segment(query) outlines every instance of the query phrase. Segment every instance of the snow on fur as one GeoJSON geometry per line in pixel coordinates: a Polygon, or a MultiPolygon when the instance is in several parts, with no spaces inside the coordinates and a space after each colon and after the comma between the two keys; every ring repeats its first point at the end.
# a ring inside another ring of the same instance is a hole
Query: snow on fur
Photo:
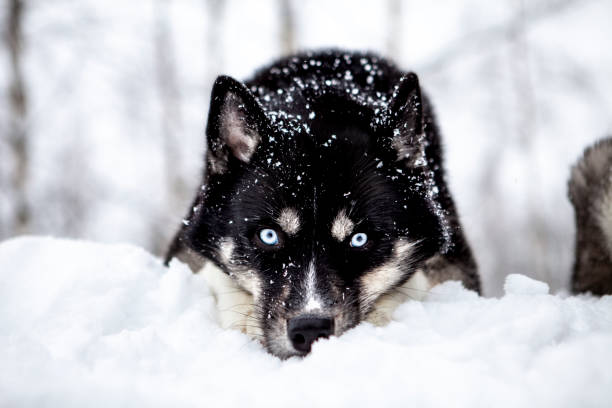
{"type": "Polygon", "coordinates": [[[31,237],[14,239],[0,244],[0,406],[269,406],[477,406],[612,406],[612,297],[566,297],[548,294],[548,285],[520,275],[508,276],[505,286],[506,295],[499,299],[481,298],[452,281],[436,287],[423,302],[409,302],[398,308],[393,323],[381,329],[364,323],[340,337],[317,342],[308,358],[280,361],[240,332],[221,330],[215,322],[214,302],[201,276],[191,274],[186,266],[176,262],[166,269],[160,261],[137,247],[31,237]]]}

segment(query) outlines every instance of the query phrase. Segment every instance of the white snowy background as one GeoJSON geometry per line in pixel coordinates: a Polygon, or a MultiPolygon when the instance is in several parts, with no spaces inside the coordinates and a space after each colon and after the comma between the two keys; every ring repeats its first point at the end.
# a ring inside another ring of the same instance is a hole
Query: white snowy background
{"type": "MultiPolygon", "coordinates": [[[[588,144],[612,131],[612,27],[612,1],[608,0],[439,0],[433,1],[243,0],[22,0],[23,43],[18,56],[26,99],[25,113],[17,116],[8,96],[15,77],[7,46],[0,52],[0,136],[0,239],[24,233],[84,238],[107,242],[130,242],[161,254],[180,220],[200,179],[204,145],[204,127],[211,85],[217,75],[226,73],[245,80],[253,70],[292,50],[333,46],[372,50],[393,58],[402,68],[417,71],[436,108],[445,143],[449,181],[481,269],[486,295],[500,295],[505,275],[518,272],[548,282],[554,291],[567,286],[573,255],[573,213],[565,194],[570,165],[588,144]],[[24,155],[16,155],[9,140],[16,128],[27,140],[24,155]],[[27,208],[27,220],[17,221],[18,206],[27,208]],[[25,161],[25,175],[14,176],[19,160],[25,161]]],[[[7,32],[11,0],[3,1],[0,29],[7,32]]]]}
{"type": "Polygon", "coordinates": [[[0,242],[0,292],[0,406],[288,406],[394,405],[437,406],[612,406],[612,298],[565,297],[573,256],[573,213],[565,194],[569,168],[587,145],[612,131],[612,0],[339,1],[335,0],[22,0],[21,44],[11,43],[11,7],[18,0],[4,0],[0,9],[0,153],[0,242]],[[436,109],[446,148],[448,178],[481,270],[486,295],[503,298],[479,298],[450,282],[439,288],[423,303],[410,302],[399,309],[391,326],[381,330],[365,324],[339,338],[318,342],[309,358],[280,362],[239,333],[221,331],[214,322],[212,301],[201,279],[176,263],[167,271],[148,253],[161,254],[178,225],[199,182],[204,148],[204,125],[212,82],[219,73],[247,79],[257,67],[291,51],[330,46],[372,50],[393,58],[402,68],[417,72],[436,109]],[[26,233],[122,244],[114,245],[32,238],[6,240],[26,233]],[[10,96],[23,90],[22,104],[10,96]]]}

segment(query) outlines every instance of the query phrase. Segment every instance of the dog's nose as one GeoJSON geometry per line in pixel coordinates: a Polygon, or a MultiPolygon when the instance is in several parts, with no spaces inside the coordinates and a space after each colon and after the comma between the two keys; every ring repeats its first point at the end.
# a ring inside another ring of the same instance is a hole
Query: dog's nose
{"type": "Polygon", "coordinates": [[[333,333],[334,327],[334,321],[330,318],[310,316],[301,316],[289,319],[287,324],[288,334],[290,340],[296,350],[304,352],[309,352],[311,348],[312,343],[319,338],[324,337],[328,337],[333,333]]]}

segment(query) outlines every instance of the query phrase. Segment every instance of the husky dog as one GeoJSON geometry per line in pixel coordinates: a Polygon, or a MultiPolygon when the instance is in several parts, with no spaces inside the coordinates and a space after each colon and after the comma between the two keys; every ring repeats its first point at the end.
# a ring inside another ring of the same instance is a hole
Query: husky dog
{"type": "Polygon", "coordinates": [[[569,197],[575,209],[576,233],[575,258],[572,280],[572,291],[577,292],[590,292],[597,295],[612,294],[612,137],[600,141],[585,150],[583,157],[573,166],[569,183],[569,197]]]}
{"type": "Polygon", "coordinates": [[[204,181],[167,255],[167,261],[174,257],[188,261],[192,269],[205,274],[215,295],[222,327],[237,327],[259,339],[271,353],[281,358],[307,354],[316,339],[340,334],[364,320],[382,325],[389,321],[393,309],[408,298],[420,299],[432,286],[448,279],[460,280],[465,287],[479,292],[480,285],[475,262],[460,226],[456,209],[444,179],[439,135],[430,106],[414,73],[402,73],[392,63],[375,55],[334,50],[290,56],[262,69],[246,83],[221,75],[214,84],[206,132],[208,143],[204,181]]]}

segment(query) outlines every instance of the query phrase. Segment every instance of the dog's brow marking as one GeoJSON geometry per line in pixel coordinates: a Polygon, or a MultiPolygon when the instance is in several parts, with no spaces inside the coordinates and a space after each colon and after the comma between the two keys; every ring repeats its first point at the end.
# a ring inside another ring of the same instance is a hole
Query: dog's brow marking
{"type": "Polygon", "coordinates": [[[303,311],[310,311],[314,310],[321,309],[321,304],[316,295],[315,273],[315,269],[314,261],[311,261],[309,265],[308,270],[306,282],[306,297],[307,301],[303,311]]]}
{"type": "Polygon", "coordinates": [[[295,235],[299,230],[301,225],[299,216],[298,212],[294,209],[289,207],[282,210],[277,220],[278,224],[283,230],[283,231],[289,235],[295,235]]]}
{"type": "Polygon", "coordinates": [[[331,232],[334,238],[341,242],[352,233],[354,226],[353,222],[346,214],[345,209],[342,209],[337,215],[333,222],[331,232]]]}

